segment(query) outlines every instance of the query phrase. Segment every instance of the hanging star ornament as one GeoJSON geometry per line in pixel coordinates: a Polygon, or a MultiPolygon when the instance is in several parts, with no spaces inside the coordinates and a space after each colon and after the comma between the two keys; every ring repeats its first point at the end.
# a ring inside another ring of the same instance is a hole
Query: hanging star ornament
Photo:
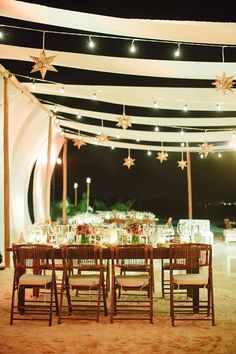
{"type": "Polygon", "coordinates": [[[123,115],[118,118],[118,123],[115,125],[118,127],[122,127],[120,128],[127,129],[128,127],[132,127],[131,119],[129,115],[128,117],[124,112],[123,115]]]}
{"type": "Polygon", "coordinates": [[[107,143],[109,141],[108,136],[101,134],[99,135],[97,135],[96,138],[98,143],[103,144],[107,143]]]}
{"type": "Polygon", "coordinates": [[[124,161],[123,166],[125,166],[129,169],[132,168],[130,167],[135,165],[134,161],[135,163],[135,159],[131,158],[130,155],[128,157],[124,159],[125,163],[124,161]]]}
{"type": "Polygon", "coordinates": [[[161,164],[162,162],[167,160],[167,154],[163,151],[157,153],[156,159],[160,161],[161,164]]]}
{"type": "Polygon", "coordinates": [[[58,71],[58,70],[53,67],[52,64],[53,60],[55,59],[56,55],[47,57],[44,48],[40,53],[39,57],[31,56],[30,56],[31,58],[35,63],[30,73],[34,73],[35,72],[40,71],[42,79],[44,79],[45,76],[47,71],[59,72],[58,71]]]}
{"type": "Polygon", "coordinates": [[[83,137],[79,136],[74,140],[73,139],[74,144],[73,145],[78,147],[79,150],[82,146],[86,145],[86,143],[83,137]]]}
{"type": "Polygon", "coordinates": [[[223,72],[222,76],[217,76],[217,80],[211,84],[214,85],[215,85],[216,89],[222,91],[222,92],[225,96],[226,91],[228,90],[232,92],[233,90],[232,91],[233,85],[236,83],[233,80],[233,76],[226,76],[225,72],[223,72]]]}
{"type": "Polygon", "coordinates": [[[184,170],[185,167],[187,167],[187,161],[183,160],[183,158],[179,161],[177,161],[178,165],[179,168],[180,166],[181,170],[184,170]]]}
{"type": "Polygon", "coordinates": [[[208,144],[206,140],[203,144],[198,145],[200,148],[199,154],[200,152],[200,154],[203,153],[205,158],[207,157],[209,153],[213,152],[213,146],[212,144],[208,144]]]}

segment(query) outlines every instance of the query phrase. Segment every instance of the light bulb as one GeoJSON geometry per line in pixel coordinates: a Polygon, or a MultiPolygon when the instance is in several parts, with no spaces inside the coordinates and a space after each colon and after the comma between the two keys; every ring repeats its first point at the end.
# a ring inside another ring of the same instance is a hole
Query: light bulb
{"type": "Polygon", "coordinates": [[[181,147],[184,147],[185,145],[186,144],[182,142],[181,145],[181,147]]]}
{"type": "Polygon", "coordinates": [[[56,113],[57,112],[57,108],[56,105],[53,109],[53,112],[56,113]]]}
{"type": "Polygon", "coordinates": [[[202,159],[204,158],[204,154],[202,152],[200,155],[201,160],[202,159]]]}
{"type": "Polygon", "coordinates": [[[155,131],[158,132],[159,131],[159,127],[157,126],[155,126],[155,131]]]}
{"type": "Polygon", "coordinates": [[[93,100],[96,100],[97,98],[97,96],[95,92],[93,95],[93,100]]]}
{"type": "Polygon", "coordinates": [[[62,94],[66,91],[65,90],[63,86],[60,90],[60,91],[62,94]]]}
{"type": "Polygon", "coordinates": [[[151,156],[152,154],[153,153],[149,150],[147,153],[148,156],[151,156]]]}
{"type": "Polygon", "coordinates": [[[158,108],[158,105],[156,101],[154,101],[154,108],[158,108]]]}
{"type": "Polygon", "coordinates": [[[115,148],[115,146],[111,146],[111,149],[114,150],[115,148]]]}
{"type": "Polygon", "coordinates": [[[222,110],[222,106],[219,104],[217,104],[217,110],[220,111],[222,110]]]}
{"type": "Polygon", "coordinates": [[[176,56],[174,57],[179,57],[181,53],[180,48],[180,44],[178,44],[178,47],[174,54],[176,56]]]}
{"type": "Polygon", "coordinates": [[[57,164],[60,165],[61,165],[62,161],[60,157],[58,157],[56,161],[57,164]]]}
{"type": "Polygon", "coordinates": [[[183,109],[185,112],[188,111],[188,106],[189,105],[185,104],[183,109]]]}
{"type": "Polygon", "coordinates": [[[220,157],[221,159],[222,155],[219,151],[218,156],[219,159],[220,157]]]}
{"type": "Polygon", "coordinates": [[[134,45],[134,39],[131,44],[130,50],[133,54],[136,50],[136,49],[134,45]]]}
{"type": "Polygon", "coordinates": [[[184,135],[184,131],[185,130],[181,129],[180,134],[183,135],[184,135]]]}
{"type": "Polygon", "coordinates": [[[94,48],[95,46],[95,45],[90,35],[89,37],[89,46],[90,48],[94,48]]]}
{"type": "Polygon", "coordinates": [[[81,119],[81,114],[77,114],[77,119],[81,119]]]}
{"type": "Polygon", "coordinates": [[[3,38],[3,34],[0,30],[0,38],[3,38]]]}
{"type": "Polygon", "coordinates": [[[33,82],[31,86],[32,89],[35,89],[36,88],[35,81],[34,79],[33,82]]]}

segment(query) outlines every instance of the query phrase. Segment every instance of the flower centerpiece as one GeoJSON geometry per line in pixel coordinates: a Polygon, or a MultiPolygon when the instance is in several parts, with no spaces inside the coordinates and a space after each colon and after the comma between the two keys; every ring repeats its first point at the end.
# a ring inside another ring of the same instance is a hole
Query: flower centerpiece
{"type": "Polygon", "coordinates": [[[92,234],[92,229],[91,225],[87,223],[85,223],[77,225],[76,231],[76,235],[79,235],[80,237],[80,243],[82,244],[86,244],[90,243],[90,237],[92,234]]]}
{"type": "Polygon", "coordinates": [[[126,224],[125,229],[131,236],[131,243],[138,243],[140,242],[140,238],[144,233],[143,225],[141,221],[137,220],[133,220],[131,221],[130,221],[126,224]]]}

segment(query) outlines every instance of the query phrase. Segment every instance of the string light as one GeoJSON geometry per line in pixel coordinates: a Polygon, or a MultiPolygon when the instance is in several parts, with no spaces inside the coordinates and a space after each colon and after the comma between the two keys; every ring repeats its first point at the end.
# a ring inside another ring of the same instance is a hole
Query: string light
{"type": "Polygon", "coordinates": [[[57,111],[57,107],[56,105],[53,109],[53,111],[55,114],[58,110],[57,111]]]}
{"type": "Polygon", "coordinates": [[[60,90],[60,91],[62,94],[66,91],[65,90],[63,86],[60,90]]]}
{"type": "Polygon", "coordinates": [[[134,44],[134,40],[133,39],[130,47],[131,54],[132,52],[133,54],[136,50],[136,48],[134,44]]]}
{"type": "Polygon", "coordinates": [[[153,155],[152,154],[152,153],[149,149],[147,152],[148,157],[149,156],[153,155]]]}
{"type": "Polygon", "coordinates": [[[183,109],[185,113],[186,112],[188,111],[188,106],[189,105],[185,104],[183,109]]]}
{"type": "Polygon", "coordinates": [[[222,110],[222,106],[219,104],[215,105],[217,106],[217,110],[220,111],[222,110]]]}
{"type": "Polygon", "coordinates": [[[218,156],[219,159],[220,157],[221,159],[222,155],[219,151],[218,156]]]}
{"type": "Polygon", "coordinates": [[[179,145],[182,147],[186,146],[185,145],[185,143],[183,142],[179,145]]]}
{"type": "MultiPolygon", "coordinates": [[[[60,31],[50,30],[45,30],[27,27],[13,25],[5,24],[0,24],[0,27],[4,27],[8,28],[24,30],[29,31],[38,32],[47,34],[48,33],[62,35],[66,35],[84,37],[88,37],[88,34],[83,33],[71,32],[60,31]]],[[[178,50],[179,48],[179,54],[181,54],[180,46],[184,44],[184,42],[180,43],[174,40],[157,39],[151,38],[153,39],[146,39],[138,38],[140,39],[135,38],[132,42],[137,41],[141,42],[162,43],[171,44],[175,43],[179,46],[175,52],[176,53],[177,51],[178,54],[178,50]]],[[[100,38],[117,40],[121,40],[130,41],[131,39],[130,37],[126,37],[111,35],[107,35],[103,34],[103,35],[94,33],[92,36],[94,38],[100,38]]],[[[222,48],[222,45],[218,44],[204,43],[191,42],[187,42],[185,43],[189,46],[194,46],[209,47],[222,48]]],[[[234,45],[226,45],[228,46],[224,46],[224,48],[235,48],[236,46],[234,45]]]]}
{"type": "Polygon", "coordinates": [[[33,82],[31,86],[32,89],[34,90],[36,88],[35,81],[34,79],[33,82]]]}
{"type": "Polygon", "coordinates": [[[60,165],[61,165],[62,161],[60,157],[58,157],[56,161],[57,164],[60,165]]]}
{"type": "Polygon", "coordinates": [[[97,96],[95,92],[93,95],[93,100],[97,100],[97,96]]]}
{"type": "Polygon", "coordinates": [[[0,38],[3,38],[3,34],[1,30],[0,33],[0,38]]]}
{"type": "Polygon", "coordinates": [[[201,160],[202,159],[204,158],[204,154],[202,152],[200,155],[201,160]]]}
{"type": "Polygon", "coordinates": [[[180,132],[181,135],[184,135],[184,132],[183,127],[180,132]]]}
{"type": "Polygon", "coordinates": [[[159,127],[157,126],[155,126],[155,131],[158,132],[159,131],[159,127]]]}
{"type": "Polygon", "coordinates": [[[158,105],[156,101],[154,101],[154,108],[158,108],[158,105]]]}
{"type": "Polygon", "coordinates": [[[77,115],[77,119],[81,119],[82,115],[81,117],[81,114],[78,113],[77,115]]]}
{"type": "Polygon", "coordinates": [[[88,43],[89,47],[90,48],[94,48],[95,46],[94,42],[91,37],[90,35],[89,37],[89,45],[88,43]]]}
{"type": "Polygon", "coordinates": [[[178,47],[174,54],[176,56],[174,57],[179,57],[181,53],[180,47],[180,43],[178,43],[178,47]]]}

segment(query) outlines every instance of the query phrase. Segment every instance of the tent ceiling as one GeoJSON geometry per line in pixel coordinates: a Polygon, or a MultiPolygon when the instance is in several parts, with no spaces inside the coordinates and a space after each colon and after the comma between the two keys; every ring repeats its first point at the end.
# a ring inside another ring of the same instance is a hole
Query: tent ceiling
{"type": "Polygon", "coordinates": [[[169,144],[166,149],[181,151],[180,143],[184,141],[189,143],[193,152],[199,149],[198,144],[206,140],[210,143],[216,143],[215,150],[233,149],[229,143],[236,125],[236,94],[234,89],[224,95],[211,84],[225,71],[227,75],[236,77],[235,53],[236,45],[236,23],[149,20],[137,19],[125,19],[64,10],[13,0],[0,1],[0,22],[9,33],[1,39],[0,50],[0,58],[5,67],[9,70],[48,108],[53,109],[57,107],[60,125],[68,138],[72,138],[77,130],[82,131],[88,143],[94,143],[95,136],[103,123],[106,134],[113,137],[120,134],[120,141],[112,141],[117,147],[126,148],[131,145],[138,149],[151,149],[165,142],[169,144]],[[156,53],[157,59],[153,59],[154,46],[151,56],[143,52],[138,56],[127,54],[113,55],[114,51],[109,52],[109,48],[100,44],[112,35],[114,40],[119,39],[119,45],[130,45],[132,38],[140,48],[148,42],[149,48],[163,41],[170,46],[166,52],[156,53]],[[38,73],[29,74],[34,64],[28,55],[38,56],[43,44],[33,40],[35,34],[42,36],[44,30],[46,34],[46,56],[57,55],[53,63],[58,73],[48,71],[43,81],[38,73]],[[88,39],[88,33],[98,39],[101,49],[87,50],[78,42],[80,47],[76,46],[77,39],[88,39]],[[116,128],[115,123],[125,108],[126,115],[131,116],[133,126],[126,130],[116,128]],[[206,48],[218,49],[205,59],[201,55],[186,61],[195,46],[200,46],[203,53],[206,48]],[[173,57],[173,45],[177,46],[179,42],[187,54],[178,60],[173,57]],[[225,46],[225,64],[221,59],[222,46],[225,46]],[[79,112],[84,117],[80,122],[76,121],[76,116],[79,112]],[[153,132],[156,125],[161,127],[160,132],[153,132]],[[185,130],[184,138],[179,133],[180,128],[185,130]],[[91,98],[95,92],[97,98],[96,102],[91,98]],[[183,111],[184,105],[188,105],[188,112],[183,111]],[[158,109],[153,108],[154,101],[158,104],[158,109]],[[32,79],[37,86],[32,90],[32,79]],[[138,134],[140,138],[140,143],[135,142],[138,134]],[[67,37],[72,47],[67,47],[67,37]],[[59,92],[63,86],[64,93],[59,92]],[[221,112],[216,107],[222,107],[221,112]],[[55,33],[51,36],[53,29],[55,33]]]}

